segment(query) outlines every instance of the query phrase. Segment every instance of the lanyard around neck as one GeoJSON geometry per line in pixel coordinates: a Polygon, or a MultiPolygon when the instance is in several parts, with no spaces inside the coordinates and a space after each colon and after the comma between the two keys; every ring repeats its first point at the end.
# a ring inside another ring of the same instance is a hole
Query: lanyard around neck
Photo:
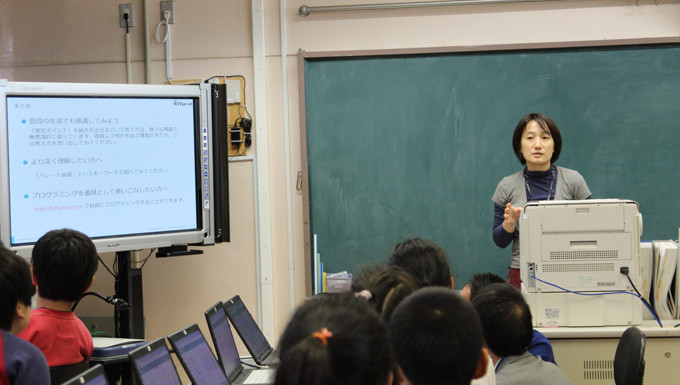
{"type": "MultiPolygon", "coordinates": [[[[548,191],[547,199],[545,200],[551,200],[551,195],[552,193],[555,180],[556,172],[556,168],[553,164],[551,167],[551,180],[550,185],[548,191]]],[[[530,187],[528,181],[528,177],[525,169],[524,176],[524,180],[526,189],[527,197],[527,202],[531,202],[532,200],[532,196],[530,187]]],[[[554,195],[552,197],[554,200],[554,195]]]]}

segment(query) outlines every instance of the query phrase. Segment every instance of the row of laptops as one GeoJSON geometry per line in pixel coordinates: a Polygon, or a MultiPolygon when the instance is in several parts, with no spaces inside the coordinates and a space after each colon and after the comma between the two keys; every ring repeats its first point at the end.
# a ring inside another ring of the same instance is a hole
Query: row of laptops
{"type": "MultiPolygon", "coordinates": [[[[274,379],[274,369],[260,368],[277,364],[277,355],[264,336],[261,330],[238,295],[224,303],[219,302],[204,312],[217,356],[217,360],[197,324],[192,325],[167,337],[191,381],[192,385],[211,385],[272,384],[274,379]],[[253,369],[246,368],[241,361],[237,350],[232,332],[227,318],[229,319],[247,348],[253,359],[260,367],[253,369]]],[[[182,385],[164,338],[160,338],[129,353],[130,360],[141,385],[182,385]]],[[[99,375],[104,372],[98,365],[64,385],[107,385],[106,378],[99,375]]]]}

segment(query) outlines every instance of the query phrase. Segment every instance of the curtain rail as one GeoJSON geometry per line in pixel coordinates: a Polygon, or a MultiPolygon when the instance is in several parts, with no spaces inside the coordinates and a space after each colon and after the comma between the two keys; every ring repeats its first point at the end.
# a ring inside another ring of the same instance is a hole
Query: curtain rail
{"type": "MultiPolygon", "coordinates": [[[[412,2],[394,3],[372,4],[343,5],[329,6],[313,6],[303,5],[299,7],[298,14],[304,17],[308,16],[312,12],[354,11],[363,10],[378,10],[391,9],[416,8],[453,6],[491,4],[514,3],[542,2],[557,1],[565,1],[563,0],[444,0],[440,1],[428,1],[412,2]]],[[[636,0],[636,6],[639,6],[639,0],[636,0]]],[[[659,0],[655,0],[655,5],[658,5],[659,0]]]]}

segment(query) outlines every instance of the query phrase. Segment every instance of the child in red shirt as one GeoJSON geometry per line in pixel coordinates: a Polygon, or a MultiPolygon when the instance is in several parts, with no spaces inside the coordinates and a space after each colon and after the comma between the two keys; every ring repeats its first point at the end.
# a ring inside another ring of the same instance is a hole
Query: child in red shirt
{"type": "Polygon", "coordinates": [[[89,361],[93,351],[93,340],[86,326],[71,311],[72,306],[91,285],[98,266],[98,257],[96,249],[89,237],[82,233],[71,229],[61,229],[48,232],[37,241],[32,251],[31,268],[34,283],[38,289],[37,309],[33,310],[31,319],[27,328],[18,335],[38,347],[44,354],[50,367],[74,364],[84,361],[89,361]]]}

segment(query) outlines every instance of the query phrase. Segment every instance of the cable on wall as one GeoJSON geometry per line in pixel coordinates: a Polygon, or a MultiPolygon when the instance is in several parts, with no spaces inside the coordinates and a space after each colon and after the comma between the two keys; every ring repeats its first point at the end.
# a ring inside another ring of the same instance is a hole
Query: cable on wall
{"type": "Polygon", "coordinates": [[[132,83],[131,56],[130,28],[129,14],[125,12],[124,17],[126,31],[125,34],[125,39],[126,61],[126,69],[127,77],[126,79],[128,83],[132,83]]]}
{"type": "Polygon", "coordinates": [[[148,4],[148,0],[143,0],[143,10],[144,32],[144,61],[145,79],[145,83],[151,84],[151,61],[150,32],[149,19],[148,4]]]}
{"type": "Polygon", "coordinates": [[[156,41],[159,43],[165,43],[166,51],[166,75],[168,83],[172,84],[172,65],[171,42],[171,29],[169,21],[170,19],[170,11],[164,11],[164,19],[160,21],[156,28],[155,34],[156,36],[156,41]],[[165,24],[166,32],[163,38],[161,38],[160,31],[163,25],[165,24]]]}

